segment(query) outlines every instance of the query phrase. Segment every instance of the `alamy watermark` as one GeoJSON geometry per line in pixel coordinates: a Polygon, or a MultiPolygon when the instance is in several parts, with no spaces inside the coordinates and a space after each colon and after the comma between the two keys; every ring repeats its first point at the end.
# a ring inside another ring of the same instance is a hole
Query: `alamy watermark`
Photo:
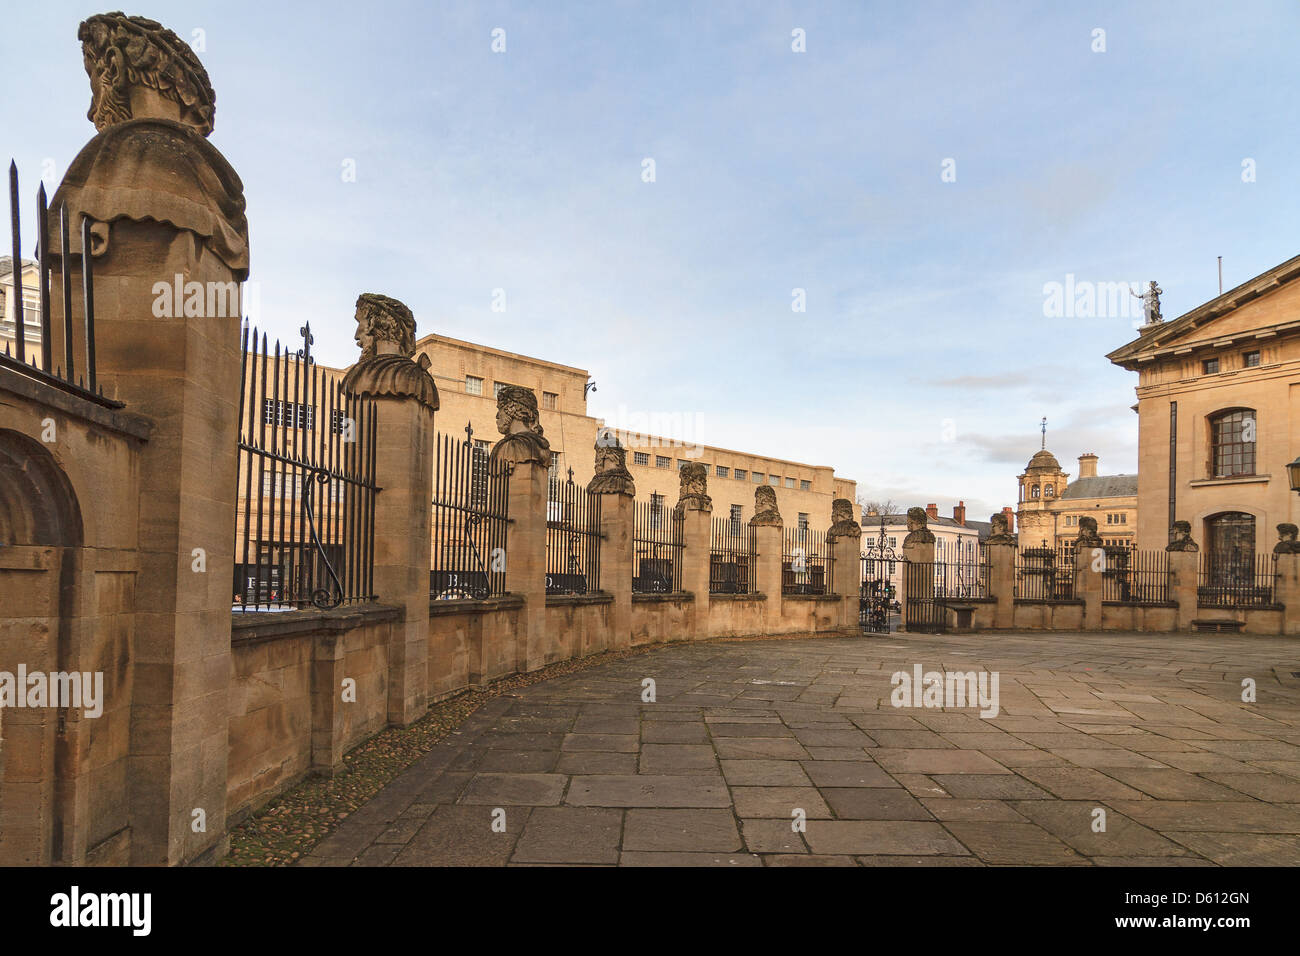
{"type": "Polygon", "coordinates": [[[1147,319],[1147,302],[1141,282],[1095,282],[1088,280],[1077,280],[1073,273],[1067,273],[1064,282],[1049,281],[1043,285],[1043,316],[1049,318],[1114,318],[1147,319]]]}
{"type": "Polygon", "coordinates": [[[999,672],[979,671],[960,672],[950,671],[944,672],[932,671],[923,673],[922,665],[915,664],[911,673],[904,671],[894,672],[891,677],[891,703],[895,708],[909,707],[944,708],[980,707],[981,718],[995,718],[999,712],[999,672]]]}
{"type": "Polygon", "coordinates": [[[103,672],[58,672],[28,671],[25,664],[20,664],[16,676],[13,672],[0,671],[0,708],[39,708],[50,707],[72,709],[83,709],[87,718],[98,718],[103,713],[103,672]]]}
{"type": "Polygon", "coordinates": [[[616,439],[626,449],[663,448],[681,449],[685,458],[697,458],[703,453],[704,446],[697,439],[700,429],[700,415],[690,412],[651,412],[629,411],[625,405],[619,405],[611,419],[597,430],[597,444],[603,447],[613,445],[616,439]],[[682,436],[678,438],[665,437],[668,435],[682,436]]]}

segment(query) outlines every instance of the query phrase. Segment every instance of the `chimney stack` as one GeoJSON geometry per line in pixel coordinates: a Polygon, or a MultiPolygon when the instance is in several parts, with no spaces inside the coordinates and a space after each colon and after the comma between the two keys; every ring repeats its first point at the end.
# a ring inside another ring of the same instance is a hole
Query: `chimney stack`
{"type": "Polygon", "coordinates": [[[963,501],[959,501],[958,505],[953,507],[953,518],[960,526],[965,526],[966,522],[966,509],[963,501]]]}
{"type": "Polygon", "coordinates": [[[938,517],[937,503],[930,503],[926,505],[926,512],[929,518],[936,521],[938,517]]]}
{"type": "Polygon", "coordinates": [[[1091,453],[1087,453],[1078,457],[1079,467],[1079,478],[1088,478],[1097,476],[1098,455],[1091,453]]]}
{"type": "Polygon", "coordinates": [[[1008,506],[1004,506],[1002,510],[1003,514],[1006,516],[1007,522],[1008,533],[1015,533],[1015,513],[1012,508],[1008,506]]]}

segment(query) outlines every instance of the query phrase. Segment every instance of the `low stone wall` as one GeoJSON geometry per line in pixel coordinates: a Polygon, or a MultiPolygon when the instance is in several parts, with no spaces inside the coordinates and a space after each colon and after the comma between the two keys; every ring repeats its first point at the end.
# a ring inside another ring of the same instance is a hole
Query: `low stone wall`
{"type": "Polygon", "coordinates": [[[517,672],[522,653],[520,646],[521,613],[524,603],[523,598],[514,594],[486,600],[450,600],[430,602],[428,649],[428,683],[431,701],[437,701],[468,688],[477,687],[517,672]]]}
{"type": "Polygon", "coordinates": [[[657,643],[673,639],[668,635],[679,634],[678,640],[689,639],[695,604],[695,596],[688,592],[669,592],[665,593],[639,593],[632,596],[631,630],[630,643],[635,646],[657,643]]]}
{"type": "Polygon", "coordinates": [[[612,625],[613,595],[603,592],[581,595],[553,595],[546,598],[545,629],[550,638],[546,654],[547,663],[566,660],[601,652],[614,647],[616,638],[612,625]]]}
{"type": "Polygon", "coordinates": [[[227,769],[227,815],[234,822],[310,772],[331,773],[340,765],[344,752],[386,726],[390,641],[402,615],[398,609],[377,604],[326,611],[312,610],[280,613],[239,613],[232,615],[231,667],[229,705],[229,749],[227,769]]]}

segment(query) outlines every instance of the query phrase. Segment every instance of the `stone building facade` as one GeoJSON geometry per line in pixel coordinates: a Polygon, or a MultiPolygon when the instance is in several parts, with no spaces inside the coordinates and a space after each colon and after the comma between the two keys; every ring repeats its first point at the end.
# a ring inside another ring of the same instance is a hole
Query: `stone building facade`
{"type": "Polygon", "coordinates": [[[1022,546],[1047,546],[1058,548],[1078,538],[1081,518],[1088,517],[1096,518],[1099,534],[1106,546],[1131,547],[1137,543],[1137,475],[1097,475],[1099,457],[1091,453],[1079,455],[1079,476],[1072,482],[1053,454],[1044,448],[1033,455],[1018,478],[1017,528],[1022,546]]]}
{"type": "Polygon", "coordinates": [[[21,311],[24,321],[25,354],[21,358],[17,354],[15,327],[20,312],[15,294],[13,260],[11,256],[2,256],[0,260],[0,351],[25,362],[32,354],[39,354],[41,331],[37,316],[38,298],[37,288],[38,276],[37,262],[23,258],[21,273],[24,305],[21,311]]]}
{"type": "Polygon", "coordinates": [[[1300,259],[1298,255],[1172,320],[1145,325],[1136,339],[1107,355],[1113,363],[1139,374],[1136,386],[1140,452],[1138,489],[1139,545],[1144,548],[1164,547],[1175,519],[1192,522],[1192,537],[1212,552],[1261,553],[1271,549],[1277,524],[1297,521],[1296,495],[1290,488],[1285,465],[1300,453],[1300,435],[1295,424],[1300,413],[1300,282],[1300,259]]]}

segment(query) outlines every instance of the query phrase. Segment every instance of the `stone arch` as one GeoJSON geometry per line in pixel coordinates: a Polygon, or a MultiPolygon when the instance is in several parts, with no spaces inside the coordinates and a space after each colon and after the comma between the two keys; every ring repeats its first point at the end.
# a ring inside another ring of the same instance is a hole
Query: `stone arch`
{"type": "Polygon", "coordinates": [[[38,545],[79,548],[83,539],[83,528],[80,508],[71,482],[48,450],[40,443],[16,431],[0,428],[0,545],[38,545]]]}
{"type": "MultiPolygon", "coordinates": [[[[13,675],[23,666],[28,673],[62,671],[70,642],[72,605],[84,531],[79,503],[71,481],[45,444],[17,431],[0,428],[0,590],[7,598],[0,608],[0,670],[13,675]]],[[[6,865],[58,863],[63,814],[59,785],[68,772],[66,741],[60,741],[56,706],[6,708],[0,715],[0,861],[6,865]]]]}

